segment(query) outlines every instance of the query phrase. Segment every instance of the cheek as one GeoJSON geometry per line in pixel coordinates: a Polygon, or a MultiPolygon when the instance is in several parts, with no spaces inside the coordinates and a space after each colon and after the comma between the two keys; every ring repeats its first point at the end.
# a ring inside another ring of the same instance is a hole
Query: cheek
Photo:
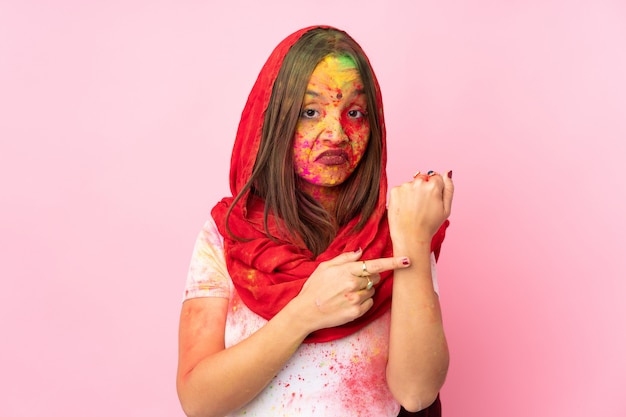
{"type": "Polygon", "coordinates": [[[366,149],[368,142],[370,134],[370,130],[369,125],[365,120],[360,122],[356,122],[346,123],[344,126],[344,131],[349,138],[352,145],[353,153],[352,158],[356,161],[360,160],[366,149]]]}
{"type": "Polygon", "coordinates": [[[354,143],[352,147],[352,153],[350,157],[350,164],[352,170],[358,165],[365,154],[368,142],[367,139],[365,139],[354,143]]]}
{"type": "Polygon", "coordinates": [[[309,141],[305,140],[299,132],[296,136],[293,149],[293,156],[294,160],[297,164],[301,164],[308,161],[311,150],[309,141]]]}
{"type": "Polygon", "coordinates": [[[370,130],[368,118],[355,119],[351,119],[346,116],[344,116],[341,121],[342,127],[345,134],[349,137],[352,142],[360,141],[368,138],[370,130]]]}

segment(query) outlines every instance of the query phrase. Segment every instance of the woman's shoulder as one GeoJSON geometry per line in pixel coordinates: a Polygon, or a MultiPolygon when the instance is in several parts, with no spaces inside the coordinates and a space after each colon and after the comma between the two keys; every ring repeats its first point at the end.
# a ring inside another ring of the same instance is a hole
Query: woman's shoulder
{"type": "Polygon", "coordinates": [[[229,298],[231,293],[231,283],[226,266],[224,254],[224,241],[222,236],[219,232],[213,219],[209,218],[205,222],[196,239],[190,263],[185,290],[184,299],[203,297],[222,297],[229,298]]]}
{"type": "Polygon", "coordinates": [[[224,242],[223,236],[220,233],[213,217],[209,217],[204,223],[198,236],[199,239],[203,239],[209,244],[214,247],[219,248],[221,252],[223,252],[224,242]]]}

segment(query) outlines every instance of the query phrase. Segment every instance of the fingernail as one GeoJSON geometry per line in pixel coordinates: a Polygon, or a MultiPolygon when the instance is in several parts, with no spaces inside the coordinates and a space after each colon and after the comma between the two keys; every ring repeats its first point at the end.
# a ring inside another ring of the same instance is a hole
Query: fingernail
{"type": "Polygon", "coordinates": [[[450,178],[451,179],[453,174],[452,170],[448,171],[447,175],[449,179],[450,178]]]}
{"type": "Polygon", "coordinates": [[[362,248],[360,247],[354,251],[355,254],[360,253],[362,250],[362,248]]]}
{"type": "Polygon", "coordinates": [[[409,258],[406,257],[402,259],[402,264],[406,266],[410,265],[410,261],[409,258]]]}
{"type": "Polygon", "coordinates": [[[419,169],[413,176],[413,178],[416,178],[420,173],[419,169]]]}

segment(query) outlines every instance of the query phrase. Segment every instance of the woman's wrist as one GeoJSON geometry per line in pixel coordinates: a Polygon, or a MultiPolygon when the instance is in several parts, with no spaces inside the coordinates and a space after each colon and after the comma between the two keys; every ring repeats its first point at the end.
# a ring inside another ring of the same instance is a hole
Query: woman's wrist
{"type": "Polygon", "coordinates": [[[304,340],[310,333],[317,330],[311,326],[311,318],[310,311],[305,306],[300,304],[303,301],[297,296],[289,302],[277,315],[284,323],[290,333],[296,337],[296,338],[304,340]]]}
{"type": "Polygon", "coordinates": [[[431,245],[432,237],[413,235],[415,236],[407,236],[400,238],[392,238],[392,242],[393,252],[395,256],[409,256],[413,261],[413,257],[417,254],[424,254],[429,255],[431,251],[431,245]]]}

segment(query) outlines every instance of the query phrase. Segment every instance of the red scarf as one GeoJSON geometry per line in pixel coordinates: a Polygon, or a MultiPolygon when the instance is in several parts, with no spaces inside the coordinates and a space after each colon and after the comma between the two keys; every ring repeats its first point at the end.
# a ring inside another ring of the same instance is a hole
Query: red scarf
{"type": "MultiPolygon", "coordinates": [[[[337,236],[326,250],[315,259],[312,253],[300,244],[283,240],[276,242],[267,237],[263,224],[264,201],[247,194],[234,206],[228,220],[230,228],[234,235],[246,239],[241,241],[232,238],[225,228],[226,214],[234,200],[232,196],[224,198],[213,208],[212,215],[224,240],[226,264],[233,283],[241,299],[253,312],[269,320],[299,293],[305,282],[321,262],[331,259],[344,252],[363,248],[362,260],[393,256],[386,214],[387,181],[385,168],[386,164],[386,147],[382,100],[378,83],[375,79],[382,131],[382,172],[377,207],[360,232],[351,233],[360,218],[355,218],[339,230],[337,236]]],[[[233,149],[230,172],[230,186],[233,196],[238,194],[250,178],[259,147],[265,110],[268,105],[274,82],[284,59],[291,46],[304,34],[317,26],[303,29],[289,36],[276,47],[260,72],[243,111],[233,149]]],[[[381,281],[376,288],[373,307],[362,317],[338,327],[322,329],[310,334],[304,342],[323,342],[337,339],[353,333],[380,316],[390,308],[392,289],[392,272],[381,273],[381,281]]],[[[432,240],[432,250],[438,255],[448,222],[446,221],[432,240]]],[[[270,215],[268,227],[273,236],[281,236],[275,219],[270,215]]]]}

